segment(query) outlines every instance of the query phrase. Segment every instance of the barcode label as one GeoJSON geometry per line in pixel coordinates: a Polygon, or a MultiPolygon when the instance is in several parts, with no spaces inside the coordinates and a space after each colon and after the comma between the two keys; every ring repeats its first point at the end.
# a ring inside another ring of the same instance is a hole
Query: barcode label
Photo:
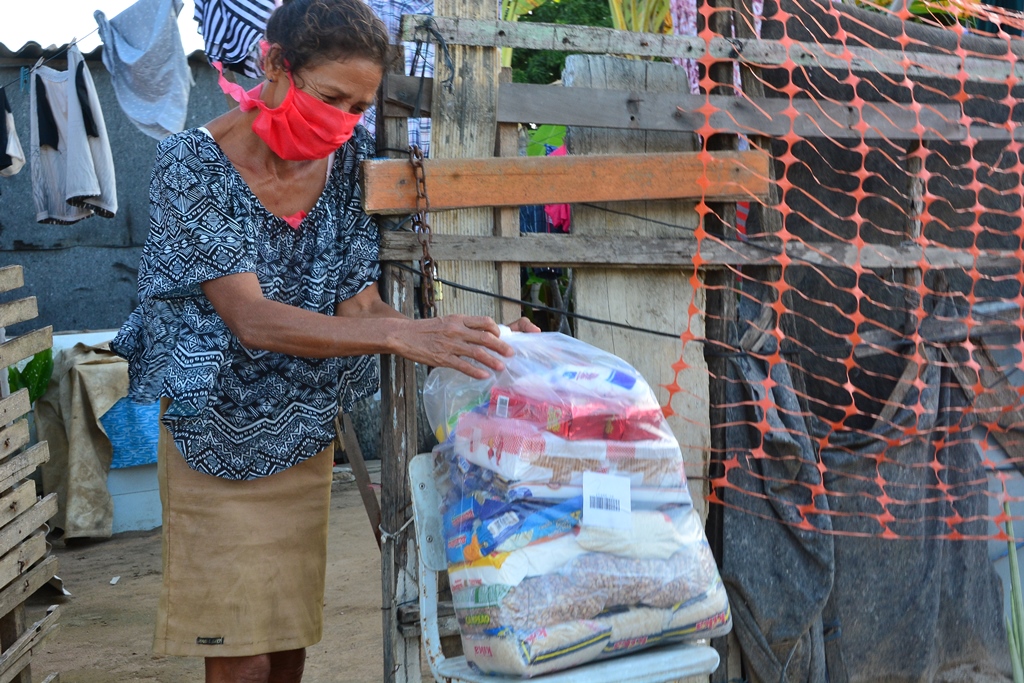
{"type": "Polygon", "coordinates": [[[491,535],[496,538],[506,530],[515,525],[520,521],[518,516],[513,512],[509,511],[489,523],[487,528],[491,535]]]}
{"type": "Polygon", "coordinates": [[[597,526],[621,529],[630,529],[632,525],[630,492],[631,480],[627,477],[595,472],[584,472],[582,480],[583,498],[582,524],[588,526],[597,526]]]}
{"type": "Polygon", "coordinates": [[[592,496],[589,497],[589,507],[597,510],[620,511],[620,502],[618,499],[601,496],[592,496]]]}
{"type": "Polygon", "coordinates": [[[509,398],[506,396],[498,396],[495,413],[498,417],[505,418],[508,416],[509,398]]]}

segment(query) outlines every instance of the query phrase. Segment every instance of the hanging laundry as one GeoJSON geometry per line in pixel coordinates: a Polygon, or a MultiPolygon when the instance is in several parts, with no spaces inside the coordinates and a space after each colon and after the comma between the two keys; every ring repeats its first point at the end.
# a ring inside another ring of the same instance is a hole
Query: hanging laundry
{"type": "Polygon", "coordinates": [[[0,88],[0,176],[12,176],[18,173],[25,164],[25,156],[16,130],[12,111],[4,88],[0,88]]]}
{"type": "MultiPolygon", "coordinates": [[[[393,44],[398,42],[401,16],[410,14],[434,15],[434,0],[366,0],[367,3],[384,22],[387,28],[393,44]]],[[[415,42],[407,42],[403,45],[405,60],[405,73],[415,77],[432,78],[434,71],[434,46],[426,43],[418,47],[415,42]]],[[[409,145],[418,145],[425,155],[429,155],[430,133],[430,118],[410,118],[408,121],[409,145]]],[[[371,107],[364,115],[364,125],[372,134],[375,128],[376,109],[371,107]]]]}
{"type": "Polygon", "coordinates": [[[90,72],[78,47],[73,44],[67,51],[68,70],[63,72],[44,66],[42,58],[35,64],[30,93],[30,153],[33,194],[37,211],[36,220],[43,223],[70,224],[96,213],[104,217],[113,217],[117,209],[115,178],[113,159],[103,116],[90,72]]]}
{"type": "Polygon", "coordinates": [[[145,134],[158,140],[184,129],[192,80],[179,33],[177,17],[183,7],[182,0],[140,0],[108,21],[102,10],[94,13],[103,45],[102,60],[111,76],[112,84],[120,106],[131,121],[145,134]]]}
{"type": "MultiPolygon", "coordinates": [[[[545,212],[547,216],[549,225],[549,232],[568,234],[571,228],[571,205],[562,203],[564,204],[554,204],[545,206],[545,212]]],[[[546,145],[546,156],[564,156],[568,153],[565,144],[557,147],[546,145]]]]}
{"type": "Polygon", "coordinates": [[[220,62],[226,68],[252,78],[261,78],[263,74],[258,42],[263,36],[269,18],[275,7],[275,0],[195,0],[194,20],[199,24],[199,33],[203,36],[206,55],[210,62],[220,62]]]}

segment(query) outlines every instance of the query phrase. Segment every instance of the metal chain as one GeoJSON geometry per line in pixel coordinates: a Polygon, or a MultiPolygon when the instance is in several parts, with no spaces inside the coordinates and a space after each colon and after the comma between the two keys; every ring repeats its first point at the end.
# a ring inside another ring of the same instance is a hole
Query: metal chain
{"type": "Polygon", "coordinates": [[[430,252],[431,232],[427,216],[430,209],[430,202],[426,182],[423,151],[416,145],[410,145],[409,150],[410,163],[413,169],[416,185],[416,211],[412,219],[413,230],[418,234],[422,250],[422,257],[420,261],[421,281],[421,297],[424,315],[428,317],[436,317],[436,302],[442,299],[441,283],[437,279],[437,268],[430,252]]]}

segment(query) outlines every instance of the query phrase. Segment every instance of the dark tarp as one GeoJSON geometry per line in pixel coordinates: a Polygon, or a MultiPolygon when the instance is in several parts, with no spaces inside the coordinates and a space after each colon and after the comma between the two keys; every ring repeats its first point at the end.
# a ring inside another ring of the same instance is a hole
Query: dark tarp
{"type": "Polygon", "coordinates": [[[765,389],[768,363],[750,354],[731,358],[726,417],[729,454],[738,463],[727,472],[731,487],[725,490],[723,576],[729,593],[748,681],[838,682],[851,681],[1003,681],[1009,672],[1001,584],[987,557],[987,542],[946,540],[952,515],[977,520],[956,526],[962,534],[989,534],[987,480],[970,435],[971,415],[949,369],[928,361],[920,375],[923,392],[911,385],[903,399],[869,430],[828,432],[825,424],[812,417],[810,437],[785,363],[770,368],[774,385],[765,389]],[[894,520],[888,525],[901,539],[880,538],[880,475],[894,520]],[[823,483],[828,494],[814,497],[809,486],[823,483]],[[945,483],[949,495],[940,495],[939,482],[945,483]],[[797,528],[806,519],[815,530],[797,528]],[[763,437],[755,424],[770,427],[763,437]],[[869,533],[870,537],[855,537],[846,533],[869,533]],[[752,455],[762,445],[764,457],[752,455]]]}

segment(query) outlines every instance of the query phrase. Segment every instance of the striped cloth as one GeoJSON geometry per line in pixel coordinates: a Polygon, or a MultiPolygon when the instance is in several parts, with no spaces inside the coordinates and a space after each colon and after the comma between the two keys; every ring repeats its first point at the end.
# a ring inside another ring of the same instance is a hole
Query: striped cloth
{"type": "Polygon", "coordinates": [[[206,55],[211,63],[220,61],[227,68],[252,78],[259,78],[263,76],[258,44],[264,33],[269,18],[275,7],[275,0],[195,0],[194,20],[199,24],[199,33],[203,36],[206,55]]]}
{"type": "MultiPolygon", "coordinates": [[[[434,0],[366,0],[367,3],[384,22],[387,27],[393,43],[397,43],[402,15],[413,14],[433,14],[434,0]]],[[[419,56],[414,42],[407,42],[403,44],[405,59],[405,73],[414,76],[432,77],[434,70],[434,45],[425,44],[419,56]]],[[[408,122],[409,144],[419,146],[425,155],[429,155],[430,139],[430,118],[410,118],[408,122]]],[[[364,125],[372,134],[375,130],[376,118],[376,108],[370,108],[364,115],[364,125]]]]}

